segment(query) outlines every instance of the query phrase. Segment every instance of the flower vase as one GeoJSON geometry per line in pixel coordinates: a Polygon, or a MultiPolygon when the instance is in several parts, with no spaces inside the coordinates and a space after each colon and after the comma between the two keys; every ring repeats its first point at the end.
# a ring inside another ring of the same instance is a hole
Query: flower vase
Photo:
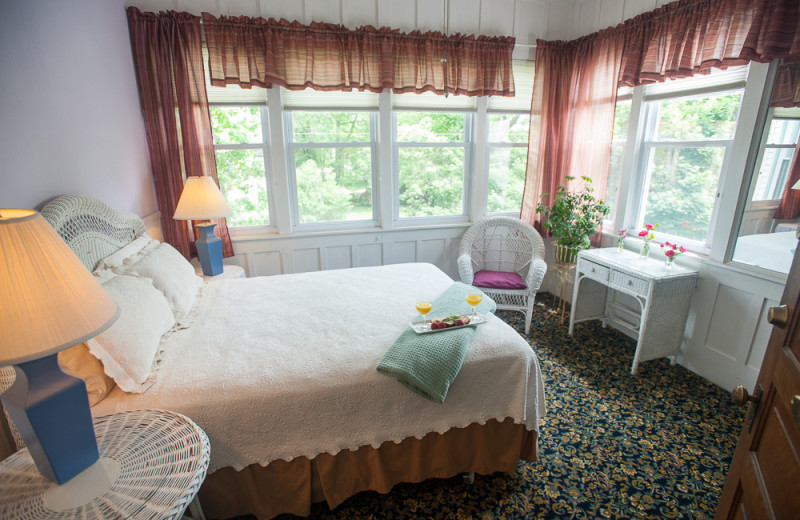
{"type": "Polygon", "coordinates": [[[618,252],[620,252],[621,253],[624,249],[624,237],[619,237],[618,239],[617,246],[618,252]]]}
{"type": "Polygon", "coordinates": [[[674,261],[675,257],[674,256],[672,257],[666,257],[666,265],[665,263],[666,270],[670,270],[672,268],[674,261]]]}
{"type": "Polygon", "coordinates": [[[644,241],[643,241],[640,253],[641,258],[646,260],[649,256],[650,242],[646,240],[644,241]]]}

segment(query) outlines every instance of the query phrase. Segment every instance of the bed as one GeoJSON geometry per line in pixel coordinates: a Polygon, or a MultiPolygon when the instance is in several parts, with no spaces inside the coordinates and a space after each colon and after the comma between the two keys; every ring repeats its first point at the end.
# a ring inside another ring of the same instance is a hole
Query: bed
{"type": "MultiPolygon", "coordinates": [[[[88,347],[118,384],[91,409],[95,416],[130,409],[167,409],[189,416],[207,433],[212,447],[209,474],[198,496],[207,516],[224,518],[249,513],[263,520],[282,513],[308,515],[312,503],[325,500],[332,509],[357,492],[368,490],[387,492],[396,484],[467,473],[515,472],[518,460],[536,460],[539,420],[545,412],[544,388],[536,355],[525,340],[501,320],[490,314],[486,323],[477,327],[463,364],[442,405],[420,397],[375,367],[414,315],[414,304],[421,291],[435,297],[455,282],[432,264],[407,264],[206,282],[186,274],[188,262],[167,255],[147,268],[140,267],[168,247],[147,239],[138,216],[118,213],[96,200],[66,195],[48,204],[41,212],[104,284],[132,277],[131,283],[150,283],[166,296],[175,319],[159,339],[147,377],[126,379],[124,364],[103,356],[104,339],[88,347]],[[197,286],[190,304],[170,292],[179,286],[197,286]]],[[[113,294],[122,308],[121,321],[135,312],[139,324],[118,337],[124,343],[159,331],[160,306],[136,300],[137,304],[124,301],[125,289],[113,294]]],[[[131,345],[136,357],[144,349],[131,345]]]]}
{"type": "Polygon", "coordinates": [[[798,241],[795,231],[782,231],[773,233],[746,235],[738,238],[734,252],[733,261],[739,262],[787,274],[790,269],[798,241]]]}

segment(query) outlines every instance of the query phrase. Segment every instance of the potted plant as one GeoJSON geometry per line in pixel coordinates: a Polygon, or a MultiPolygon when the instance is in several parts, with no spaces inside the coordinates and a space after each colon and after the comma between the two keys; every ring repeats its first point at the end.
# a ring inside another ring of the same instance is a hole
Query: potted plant
{"type": "MultiPolygon", "coordinates": [[[[549,207],[542,202],[537,205],[536,212],[542,214],[543,220],[543,227],[551,232],[552,236],[556,239],[556,259],[557,263],[570,264],[575,263],[578,250],[590,248],[590,237],[597,233],[603,218],[608,212],[609,208],[604,202],[594,197],[590,178],[583,176],[584,186],[579,192],[568,192],[565,184],[558,186],[557,191],[549,207]]],[[[575,179],[572,177],[566,177],[567,183],[575,179]]],[[[542,194],[542,198],[550,194],[542,194]]]]}

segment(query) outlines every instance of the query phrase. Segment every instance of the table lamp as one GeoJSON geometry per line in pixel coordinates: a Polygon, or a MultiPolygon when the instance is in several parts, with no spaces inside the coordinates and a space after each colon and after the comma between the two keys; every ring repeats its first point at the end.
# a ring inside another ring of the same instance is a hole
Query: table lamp
{"type": "Polygon", "coordinates": [[[214,230],[216,225],[208,220],[214,218],[223,218],[231,215],[231,210],[213,179],[206,176],[191,176],[186,179],[183,190],[175,211],[173,218],[179,220],[201,220],[206,221],[195,225],[200,232],[200,236],[196,242],[198,257],[202,267],[203,274],[207,276],[215,276],[223,272],[221,239],[215,235],[214,230]]]}
{"type": "Polygon", "coordinates": [[[66,374],[60,370],[57,357],[58,352],[88,340],[109,327],[120,314],[117,304],[44,218],[36,210],[0,209],[0,366],[14,365],[17,380],[2,396],[2,401],[24,441],[39,471],[48,478],[62,484],[97,462],[99,455],[85,384],[81,379],[66,374]]]}

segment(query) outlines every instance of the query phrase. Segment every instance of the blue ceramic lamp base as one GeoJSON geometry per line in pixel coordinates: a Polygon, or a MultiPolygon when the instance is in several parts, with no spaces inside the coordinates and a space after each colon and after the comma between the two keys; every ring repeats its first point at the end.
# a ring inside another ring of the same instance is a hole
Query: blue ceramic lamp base
{"type": "Polygon", "coordinates": [[[98,460],[99,454],[85,384],[82,380],[62,372],[58,364],[57,354],[15,365],[16,381],[3,395],[2,401],[26,444],[37,467],[43,475],[59,484],[63,484],[98,460]]]}
{"type": "Polygon", "coordinates": [[[200,236],[196,242],[198,257],[202,267],[203,274],[206,276],[215,276],[223,273],[222,240],[215,235],[214,231],[216,224],[209,222],[210,223],[199,224],[195,227],[200,231],[200,236]]]}

